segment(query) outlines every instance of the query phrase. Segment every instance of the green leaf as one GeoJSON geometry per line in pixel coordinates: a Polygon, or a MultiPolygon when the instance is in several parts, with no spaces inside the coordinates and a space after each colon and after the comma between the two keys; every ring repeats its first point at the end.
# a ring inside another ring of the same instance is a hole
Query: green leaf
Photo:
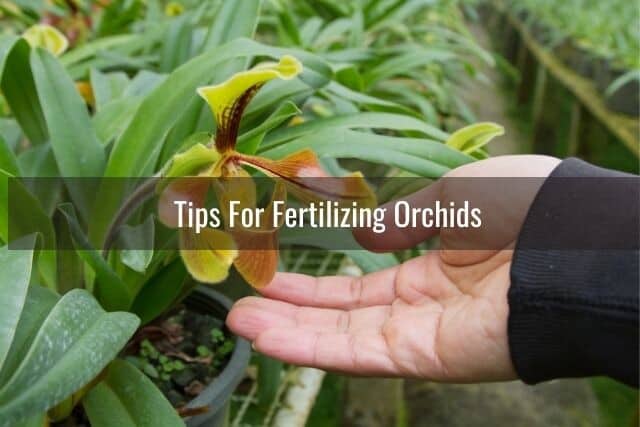
{"type": "Polygon", "coordinates": [[[46,419],[46,415],[44,412],[43,414],[31,417],[28,419],[19,423],[13,427],[41,427],[45,426],[46,419]]]}
{"type": "Polygon", "coordinates": [[[120,360],[114,360],[109,367],[105,379],[93,388],[83,400],[83,406],[89,418],[92,427],[139,427],[143,426],[164,427],[179,427],[185,425],[175,410],[149,378],[128,362],[120,360]]]}
{"type": "Polygon", "coordinates": [[[120,137],[129,124],[131,120],[143,100],[139,97],[132,96],[115,100],[108,103],[95,113],[92,119],[97,135],[102,144],[105,146],[120,137]]]}
{"type": "Polygon", "coordinates": [[[190,14],[186,14],[177,17],[171,21],[163,40],[160,55],[160,59],[159,70],[163,72],[167,72],[176,68],[188,60],[191,50],[191,46],[193,38],[193,26],[190,14]]]}
{"type": "Polygon", "coordinates": [[[11,50],[19,39],[18,37],[11,35],[5,35],[0,37],[0,76],[2,76],[7,59],[9,54],[11,50]]]}
{"type": "Polygon", "coordinates": [[[118,353],[135,331],[139,323],[138,318],[132,314],[123,312],[109,313],[105,312],[91,294],[83,290],[74,290],[65,295],[47,316],[23,361],[10,379],[0,389],[0,426],[7,427],[12,426],[14,422],[44,411],[56,405],[96,377],[118,353]]]}
{"type": "Polygon", "coordinates": [[[332,21],[320,32],[314,41],[313,46],[315,50],[326,50],[332,43],[341,42],[353,27],[353,23],[351,19],[347,18],[340,18],[332,21]]]}
{"type": "Polygon", "coordinates": [[[40,144],[46,142],[49,138],[43,113],[38,96],[29,60],[31,49],[27,42],[22,39],[17,39],[5,57],[0,83],[0,87],[7,102],[22,131],[32,144],[40,144]]]}
{"type": "Polygon", "coordinates": [[[449,52],[444,50],[428,49],[420,49],[416,49],[391,58],[384,61],[379,65],[373,68],[364,74],[363,78],[367,85],[371,86],[377,82],[399,75],[404,75],[411,70],[422,67],[435,62],[442,62],[455,58],[455,53],[449,52]]]}
{"type": "Polygon", "coordinates": [[[15,372],[27,353],[33,342],[40,327],[48,315],[59,299],[59,296],[51,290],[37,285],[30,285],[28,289],[26,300],[20,316],[18,325],[7,357],[3,366],[0,370],[0,386],[6,383],[9,378],[15,372]]]}
{"type": "Polygon", "coordinates": [[[64,54],[61,58],[61,63],[66,67],[82,62],[94,56],[99,52],[107,50],[113,50],[121,46],[133,46],[138,44],[147,34],[128,34],[126,35],[119,35],[99,38],[95,40],[78,46],[64,54]]]}
{"type": "Polygon", "coordinates": [[[300,33],[301,45],[307,48],[312,44],[312,42],[318,34],[322,27],[324,23],[320,17],[316,16],[310,16],[301,27],[299,33],[300,33]]]}
{"type": "Polygon", "coordinates": [[[288,119],[301,113],[297,106],[291,102],[286,102],[279,105],[277,109],[265,120],[257,126],[242,134],[238,139],[236,149],[241,152],[251,154],[255,153],[259,144],[253,144],[256,142],[256,138],[259,138],[269,131],[281,125],[288,119]]]}
{"type": "Polygon", "coordinates": [[[257,403],[259,407],[266,411],[277,397],[278,390],[283,378],[281,376],[284,365],[281,361],[260,354],[256,356],[258,368],[258,384],[257,403]]]}
{"type": "MultiPolygon", "coordinates": [[[[105,153],[92,125],[87,108],[70,77],[66,73],[62,65],[47,51],[40,49],[34,49],[31,55],[31,64],[38,93],[51,137],[51,145],[61,175],[65,177],[101,177],[105,161],[105,153]]],[[[82,218],[87,219],[95,197],[95,193],[91,186],[82,185],[68,187],[82,218]]]]}
{"type": "Polygon", "coordinates": [[[279,11],[278,15],[279,21],[279,25],[278,29],[282,39],[286,40],[286,45],[294,45],[298,46],[302,45],[301,36],[294,18],[289,8],[285,7],[279,11]]]}
{"type": "Polygon", "coordinates": [[[66,218],[61,212],[57,211],[53,213],[53,220],[56,231],[57,242],[56,261],[57,265],[56,290],[59,294],[64,294],[73,289],[83,288],[85,283],[84,270],[84,262],[76,251],[72,249],[74,245],[71,230],[66,218]]]}
{"type": "Polygon", "coordinates": [[[503,127],[494,123],[486,122],[484,123],[477,123],[463,128],[452,134],[450,138],[446,141],[446,145],[467,154],[470,154],[482,148],[497,136],[503,135],[505,131],[503,127]]]}
{"type": "Polygon", "coordinates": [[[119,239],[123,248],[120,252],[120,256],[122,263],[137,272],[144,273],[151,262],[153,255],[153,246],[155,231],[154,218],[151,214],[144,222],[136,226],[123,225],[119,234],[119,239]]]}
{"type": "Polygon", "coordinates": [[[0,369],[1,369],[7,356],[12,341],[15,335],[21,312],[24,305],[30,280],[31,274],[33,254],[33,248],[36,239],[32,236],[27,238],[30,242],[24,242],[32,249],[26,250],[9,250],[7,246],[0,248],[0,270],[3,274],[0,278],[0,294],[2,297],[0,300],[0,369]]]}
{"type": "Polygon", "coordinates": [[[384,111],[400,113],[410,116],[418,116],[418,114],[410,108],[401,104],[377,97],[358,92],[351,89],[336,82],[330,82],[327,86],[327,91],[330,93],[350,102],[367,107],[370,109],[377,111],[384,111]]]}
{"type": "Polygon", "coordinates": [[[43,210],[39,202],[25,187],[19,178],[15,178],[0,169],[0,208],[0,238],[6,242],[34,233],[41,233],[44,239],[44,247],[48,249],[55,249],[55,233],[51,220],[43,210]]]}
{"type": "Polygon", "coordinates": [[[144,286],[138,294],[132,305],[131,311],[139,316],[143,324],[150,322],[175,303],[186,283],[191,280],[181,259],[178,258],[162,269],[151,278],[144,286]]]}
{"type": "Polygon", "coordinates": [[[142,70],[132,79],[121,95],[123,98],[134,97],[138,96],[143,97],[147,95],[165,80],[167,76],[166,75],[146,70],[142,70]]]}
{"type": "Polygon", "coordinates": [[[355,91],[364,91],[364,82],[356,66],[354,65],[350,65],[340,68],[336,73],[336,81],[355,91]]]}
{"type": "Polygon", "coordinates": [[[22,137],[22,133],[18,124],[15,119],[11,118],[0,118],[0,135],[2,135],[11,150],[16,150],[20,141],[22,137]]]}
{"type": "MultiPolygon", "coordinates": [[[[417,108],[425,119],[430,123],[439,123],[439,118],[438,112],[434,104],[435,102],[429,99],[429,95],[415,90],[415,88],[404,82],[397,82],[389,81],[384,83],[378,96],[395,99],[404,105],[417,108]]],[[[446,140],[448,136],[442,139],[446,140]]]]}
{"type": "Polygon", "coordinates": [[[379,29],[384,26],[389,26],[395,23],[402,22],[409,18],[410,16],[418,13],[420,9],[434,6],[434,0],[395,0],[395,2],[392,1],[383,12],[375,16],[368,24],[371,25],[371,30],[375,29],[379,29]]]}
{"type": "Polygon", "coordinates": [[[262,152],[261,155],[274,159],[278,159],[305,148],[311,148],[320,156],[340,158],[355,158],[395,167],[412,172],[422,177],[439,178],[450,170],[464,164],[472,162],[473,158],[448,147],[442,143],[426,139],[393,137],[389,136],[354,131],[346,129],[324,129],[301,137],[262,152]]]}
{"type": "Polygon", "coordinates": [[[94,96],[96,110],[99,111],[108,103],[119,98],[122,94],[129,83],[129,79],[125,72],[103,73],[95,68],[90,71],[90,81],[94,96]]]}
{"type": "Polygon", "coordinates": [[[90,177],[101,176],[105,160],[104,151],[95,133],[85,103],[76,89],[74,83],[67,74],[60,62],[47,51],[40,49],[35,49],[31,55],[31,64],[39,96],[51,136],[51,143],[61,174],[66,177],[90,177]]]}
{"type": "Polygon", "coordinates": [[[91,247],[78,222],[72,205],[68,204],[59,205],[59,210],[64,216],[69,226],[74,245],[79,256],[92,268],[95,273],[95,280],[93,292],[95,296],[106,310],[125,310],[130,307],[133,297],[128,287],[118,275],[93,247],[91,247]]]}
{"type": "Polygon", "coordinates": [[[5,171],[12,175],[16,176],[20,176],[20,170],[17,159],[14,153],[6,142],[4,138],[0,134],[0,169],[5,171]]]}
{"type": "Polygon", "coordinates": [[[406,131],[411,130],[422,132],[427,137],[445,141],[449,136],[447,133],[431,125],[413,117],[398,114],[386,113],[366,113],[360,113],[316,119],[307,123],[280,129],[269,134],[265,139],[260,151],[265,151],[286,142],[299,137],[330,129],[336,129],[340,128],[351,129],[360,128],[375,129],[398,130],[406,131]]]}
{"type": "Polygon", "coordinates": [[[40,252],[38,258],[38,269],[44,284],[54,289],[56,281],[56,254],[54,249],[56,245],[55,232],[51,220],[43,210],[39,201],[25,187],[21,181],[0,169],[0,208],[0,238],[5,242],[12,242],[27,235],[38,233],[43,237],[43,248],[40,252]]]}
{"type": "Polygon", "coordinates": [[[58,168],[50,144],[43,144],[26,149],[18,155],[18,161],[22,174],[21,176],[28,177],[24,179],[24,184],[40,203],[44,212],[50,214],[55,209],[55,205],[59,202],[64,185],[62,179],[54,179],[59,176],[58,168]],[[51,179],[38,179],[40,178],[53,178],[51,179]]]}
{"type": "Polygon", "coordinates": [[[202,51],[205,51],[211,48],[216,47],[241,37],[253,37],[257,25],[260,12],[261,0],[243,0],[242,2],[234,1],[229,1],[223,2],[216,14],[216,18],[210,27],[210,31],[204,44],[202,51]]]}

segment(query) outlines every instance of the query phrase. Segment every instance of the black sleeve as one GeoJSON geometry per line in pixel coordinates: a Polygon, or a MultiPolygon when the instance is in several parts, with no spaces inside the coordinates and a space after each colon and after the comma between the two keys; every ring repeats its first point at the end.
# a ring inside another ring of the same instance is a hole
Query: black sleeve
{"type": "Polygon", "coordinates": [[[576,159],[567,159],[560,164],[542,186],[528,214],[519,237],[511,269],[511,284],[508,294],[509,311],[508,334],[511,357],[520,379],[530,384],[557,378],[605,375],[638,388],[639,342],[639,247],[640,236],[639,225],[640,187],[638,177],[598,168],[576,159]]]}

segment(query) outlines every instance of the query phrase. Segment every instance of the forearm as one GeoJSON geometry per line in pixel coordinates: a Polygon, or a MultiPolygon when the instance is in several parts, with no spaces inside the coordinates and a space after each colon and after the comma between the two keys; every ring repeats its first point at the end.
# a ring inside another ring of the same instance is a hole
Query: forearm
{"type": "Polygon", "coordinates": [[[534,383],[555,378],[597,375],[607,375],[631,385],[638,386],[638,291],[639,281],[638,222],[639,190],[637,178],[597,168],[574,159],[562,163],[553,173],[536,198],[521,232],[511,271],[511,286],[509,292],[509,343],[512,360],[519,375],[525,382],[534,383]],[[588,183],[576,181],[582,177],[600,178],[588,183]]]}

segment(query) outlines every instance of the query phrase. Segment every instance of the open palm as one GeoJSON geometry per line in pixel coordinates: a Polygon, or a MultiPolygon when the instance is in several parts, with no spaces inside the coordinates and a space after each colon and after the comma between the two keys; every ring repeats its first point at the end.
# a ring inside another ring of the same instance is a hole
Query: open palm
{"type": "Polygon", "coordinates": [[[434,253],[414,259],[400,266],[359,278],[337,277],[314,278],[296,274],[281,273],[262,293],[269,298],[248,297],[238,301],[226,321],[234,332],[252,341],[258,351],[290,363],[362,375],[416,377],[455,382],[471,381],[480,374],[492,380],[509,379],[515,375],[509,359],[506,329],[508,310],[506,299],[510,254],[505,252],[497,255],[484,265],[472,267],[471,274],[483,276],[474,287],[454,279],[465,267],[449,267],[434,253]]]}
{"type": "MultiPolygon", "coordinates": [[[[289,363],[359,375],[415,377],[447,382],[471,382],[515,379],[516,375],[510,359],[507,335],[509,273],[513,254],[512,248],[523,220],[537,190],[533,187],[530,194],[522,195],[520,205],[506,208],[501,228],[506,250],[448,250],[447,243],[459,241],[458,236],[441,234],[443,249],[431,252],[398,266],[361,277],[314,277],[282,272],[260,292],[267,298],[249,297],[237,301],[227,319],[227,324],[235,333],[252,341],[257,351],[289,363]]],[[[494,159],[459,168],[455,173],[467,177],[481,176],[501,170],[504,175],[526,172],[531,176],[547,176],[558,162],[534,155],[494,159]]],[[[366,248],[381,250],[411,246],[428,237],[429,232],[408,234],[398,230],[392,230],[382,239],[364,230],[357,236],[366,248]]],[[[411,204],[421,204],[450,192],[436,186],[410,196],[411,204]]],[[[487,238],[477,232],[472,238],[487,238]]]]}

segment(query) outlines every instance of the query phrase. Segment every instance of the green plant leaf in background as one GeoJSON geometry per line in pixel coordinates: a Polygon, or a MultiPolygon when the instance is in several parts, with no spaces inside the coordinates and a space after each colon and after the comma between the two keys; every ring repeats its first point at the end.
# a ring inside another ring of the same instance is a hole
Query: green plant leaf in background
{"type": "Polygon", "coordinates": [[[277,397],[278,390],[283,380],[281,373],[284,364],[280,361],[258,353],[256,356],[258,371],[258,384],[257,401],[258,407],[266,413],[272,403],[277,397]]]}
{"type": "Polygon", "coordinates": [[[43,322],[28,351],[23,356],[19,366],[10,378],[0,386],[0,427],[12,427],[14,422],[45,411],[59,403],[96,377],[115,356],[133,334],[140,322],[134,314],[120,312],[110,313],[105,312],[91,295],[83,290],[74,290],[62,297],[43,322]]]}
{"type": "Polygon", "coordinates": [[[55,209],[55,205],[59,202],[64,185],[62,180],[57,178],[60,175],[58,169],[51,146],[49,143],[31,147],[21,152],[17,157],[18,163],[22,177],[28,177],[23,180],[26,187],[40,203],[43,211],[49,215],[55,209]],[[38,179],[40,178],[55,178],[53,179],[38,179]]]}
{"type": "Polygon", "coordinates": [[[168,72],[178,67],[189,59],[193,37],[193,26],[190,14],[184,14],[171,21],[163,40],[160,57],[159,71],[164,72],[168,72]]]}
{"type": "Polygon", "coordinates": [[[90,421],[92,427],[140,427],[144,426],[163,427],[177,427],[184,426],[184,423],[175,410],[149,378],[128,362],[120,360],[115,360],[110,365],[106,372],[105,378],[92,389],[83,400],[83,405],[90,421]]]}
{"type": "Polygon", "coordinates": [[[140,224],[135,226],[123,225],[119,234],[119,239],[123,248],[120,253],[120,258],[124,265],[139,273],[144,273],[151,262],[153,257],[153,245],[155,233],[154,215],[149,215],[145,221],[140,224]]]}
{"type": "Polygon", "coordinates": [[[9,238],[15,239],[33,233],[41,233],[45,241],[44,246],[50,249],[55,248],[55,233],[50,219],[39,202],[24,185],[20,179],[13,176],[0,169],[0,200],[4,209],[0,209],[0,238],[6,242],[10,240],[9,238]],[[22,212],[29,212],[29,215],[23,215],[22,212]],[[10,201],[12,206],[8,205],[10,201]]]}
{"type": "Polygon", "coordinates": [[[9,145],[0,134],[0,168],[6,172],[14,176],[20,176],[20,169],[17,158],[9,145]]]}
{"type": "Polygon", "coordinates": [[[4,364],[0,369],[0,385],[4,384],[18,368],[36,336],[38,330],[52,309],[59,300],[59,296],[54,292],[47,288],[35,285],[31,285],[28,289],[26,300],[19,316],[19,322],[17,326],[15,335],[12,340],[10,350],[4,364]]]}
{"type": "Polygon", "coordinates": [[[412,172],[423,177],[438,178],[454,168],[473,161],[474,159],[437,141],[425,139],[395,137],[355,131],[347,129],[333,129],[329,128],[311,134],[307,134],[282,145],[266,150],[259,154],[271,158],[280,158],[304,148],[311,148],[320,156],[343,158],[356,158],[395,167],[412,172]]]}
{"type": "Polygon", "coordinates": [[[32,144],[40,144],[46,142],[49,138],[43,113],[39,100],[29,62],[29,56],[32,49],[24,39],[7,36],[0,39],[0,77],[0,87],[6,100],[22,130],[32,144]]]}
{"type": "Polygon", "coordinates": [[[177,299],[184,292],[185,286],[193,280],[188,276],[187,271],[181,259],[177,258],[160,270],[147,281],[145,285],[138,294],[132,305],[131,311],[139,316],[143,325],[154,319],[175,303],[177,299]]]}
{"type": "Polygon", "coordinates": [[[92,248],[81,228],[72,205],[70,204],[64,204],[59,206],[59,212],[63,214],[68,224],[74,246],[78,254],[95,273],[95,281],[93,285],[93,292],[95,296],[107,310],[125,310],[129,308],[133,300],[133,296],[128,287],[121,278],[102,257],[98,251],[92,248]]]}
{"type": "Polygon", "coordinates": [[[6,246],[0,248],[0,268],[2,271],[0,278],[0,294],[4,296],[0,300],[0,368],[2,367],[7,356],[12,341],[15,335],[21,312],[24,305],[30,280],[33,256],[33,247],[35,244],[35,237],[31,236],[27,245],[31,247],[32,249],[12,251],[6,246]]]}
{"type": "Polygon", "coordinates": [[[265,151],[283,143],[304,135],[310,134],[328,129],[335,129],[339,128],[352,129],[360,128],[393,130],[404,131],[417,131],[423,134],[427,137],[437,140],[444,141],[450,136],[447,133],[431,125],[413,117],[399,114],[364,112],[362,113],[350,114],[318,119],[305,123],[290,127],[280,129],[271,133],[266,137],[263,145],[260,150],[265,151]]]}
{"type": "Polygon", "coordinates": [[[279,126],[289,119],[300,113],[300,111],[296,105],[292,102],[285,102],[277,107],[277,109],[265,120],[260,124],[244,133],[238,138],[238,142],[236,148],[239,152],[250,154],[254,154],[263,140],[265,134],[271,130],[279,126]]]}
{"type": "Polygon", "coordinates": [[[55,290],[56,276],[56,254],[53,250],[56,246],[55,232],[51,220],[43,210],[41,204],[28,190],[18,178],[13,177],[0,168],[0,217],[0,238],[5,242],[14,241],[30,234],[37,233],[43,238],[44,250],[40,251],[38,259],[38,268],[44,284],[55,290]],[[22,213],[26,211],[30,213],[27,215],[22,213]]]}
{"type": "Polygon", "coordinates": [[[216,47],[233,40],[243,37],[252,37],[256,28],[260,11],[261,0],[245,0],[241,1],[226,1],[221,3],[220,8],[216,14],[216,19],[210,27],[209,33],[201,51],[203,52],[213,47],[216,47]]]}
{"type": "Polygon", "coordinates": [[[504,134],[504,128],[501,126],[494,123],[487,122],[485,123],[477,123],[463,128],[452,134],[445,144],[466,154],[471,154],[482,148],[493,139],[504,134]]]}
{"type": "MultiPolygon", "coordinates": [[[[31,65],[35,82],[51,139],[51,144],[61,175],[65,177],[92,177],[101,176],[105,162],[105,156],[104,149],[95,132],[85,103],[78,92],[73,82],[59,61],[48,52],[41,49],[34,49],[31,54],[31,65]]],[[[93,204],[95,193],[88,185],[70,185],[69,190],[83,219],[88,217],[90,208],[93,204]]]]}

